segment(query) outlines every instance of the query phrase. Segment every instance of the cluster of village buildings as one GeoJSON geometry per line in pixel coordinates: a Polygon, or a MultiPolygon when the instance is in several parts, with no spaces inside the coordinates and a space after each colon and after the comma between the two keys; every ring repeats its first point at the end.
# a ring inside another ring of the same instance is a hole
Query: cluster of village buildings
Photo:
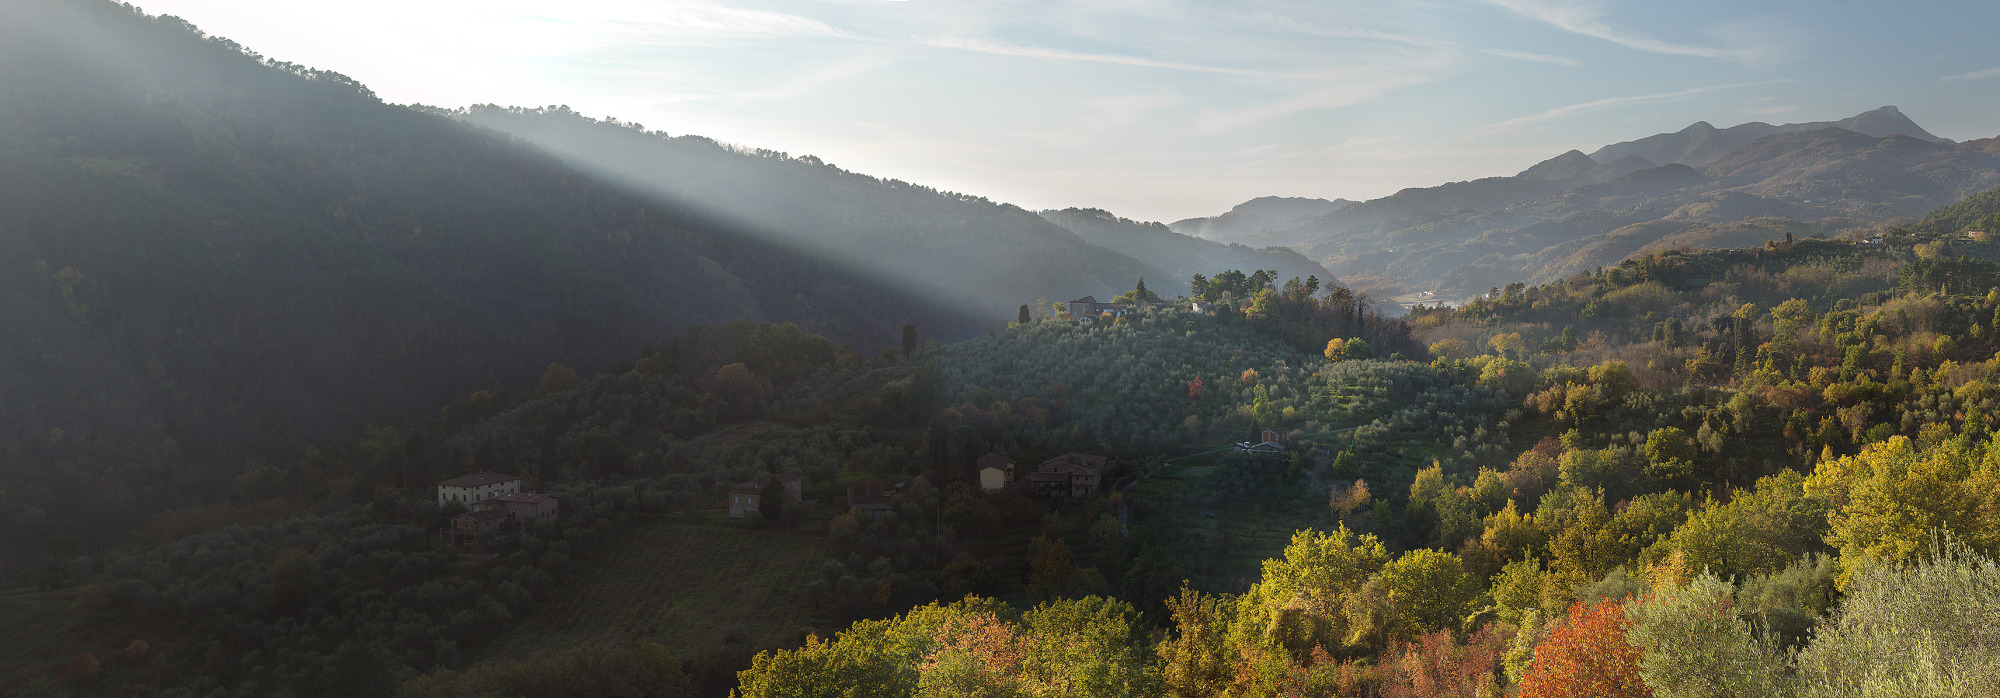
{"type": "Polygon", "coordinates": [[[521,476],[486,471],[481,471],[437,482],[437,504],[441,507],[454,503],[462,505],[467,511],[452,518],[442,533],[445,545],[456,547],[483,533],[498,533],[506,526],[536,519],[553,520],[559,516],[559,499],[554,495],[521,491],[521,476]]]}

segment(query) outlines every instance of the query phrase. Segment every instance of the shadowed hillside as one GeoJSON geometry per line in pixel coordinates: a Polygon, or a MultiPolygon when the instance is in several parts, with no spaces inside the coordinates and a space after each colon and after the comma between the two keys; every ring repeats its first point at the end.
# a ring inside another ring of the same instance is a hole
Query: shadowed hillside
{"type": "Polygon", "coordinates": [[[290,459],[304,443],[399,410],[419,413],[480,388],[517,388],[553,360],[589,368],[695,323],[744,318],[790,321],[868,351],[894,342],[902,324],[914,321],[927,336],[963,337],[975,328],[960,315],[688,211],[635,198],[502,135],[387,104],[344,75],[268,60],[181,22],[94,0],[25,0],[0,7],[0,186],[0,382],[0,487],[8,492],[8,541],[44,540],[54,521],[86,520],[97,530],[117,530],[155,510],[211,497],[237,473],[261,461],[290,459]]]}
{"type": "Polygon", "coordinates": [[[674,207],[705,211],[736,223],[764,238],[794,244],[879,276],[900,288],[985,317],[1008,318],[1021,299],[1047,295],[1066,299],[1091,294],[1107,297],[1142,276],[1161,277],[1165,272],[1117,251],[1096,246],[1020,207],[847,171],[813,157],[734,147],[695,135],[672,136],[613,121],[598,121],[568,111],[479,106],[454,114],[463,121],[515,134],[551,151],[575,167],[630,186],[674,207]]]}

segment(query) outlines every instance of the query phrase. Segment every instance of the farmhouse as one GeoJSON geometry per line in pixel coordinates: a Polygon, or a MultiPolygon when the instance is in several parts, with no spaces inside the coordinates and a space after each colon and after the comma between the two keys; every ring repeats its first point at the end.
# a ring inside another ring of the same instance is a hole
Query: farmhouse
{"type": "Polygon", "coordinates": [[[1037,472],[1029,476],[1030,485],[1036,493],[1078,499],[1089,497],[1101,487],[1104,477],[1118,467],[1117,462],[1104,456],[1075,453],[1068,453],[1045,461],[1037,467],[1037,472]]]}
{"type": "Polygon", "coordinates": [[[729,513],[732,518],[744,518],[759,513],[762,495],[763,485],[757,482],[746,482],[738,485],[730,491],[728,497],[729,513]]]}
{"type": "MultiPolygon", "coordinates": [[[[765,492],[767,482],[749,482],[738,485],[730,491],[728,503],[731,518],[743,518],[760,513],[760,508],[763,497],[771,494],[765,492]]],[[[797,475],[786,475],[777,477],[783,490],[775,495],[781,497],[783,503],[787,505],[802,503],[802,477],[797,475]]]]}
{"type": "Polygon", "coordinates": [[[1102,315],[1108,314],[1114,317],[1123,317],[1153,304],[1149,301],[1140,301],[1136,303],[1121,303],[1099,302],[1092,296],[1085,296],[1068,302],[1065,306],[1068,312],[1080,322],[1088,321],[1093,322],[1102,315]]]}
{"type": "Polygon", "coordinates": [[[475,502],[497,494],[519,492],[522,478],[518,476],[487,471],[481,471],[437,482],[437,503],[441,508],[454,501],[469,508],[475,502]]]}
{"type": "Polygon", "coordinates": [[[998,492],[1014,481],[1016,466],[1015,461],[999,453],[990,453],[977,459],[976,464],[981,488],[986,492],[998,492]]]}
{"type": "Polygon", "coordinates": [[[487,509],[458,515],[449,520],[449,525],[443,532],[443,542],[448,546],[457,547],[483,533],[497,533],[510,518],[510,514],[505,511],[494,509],[487,509]]]}
{"type": "Polygon", "coordinates": [[[473,503],[473,511],[500,511],[519,521],[534,519],[554,520],[559,514],[559,498],[553,495],[527,492],[503,492],[473,503]]]}
{"type": "Polygon", "coordinates": [[[847,488],[847,497],[851,513],[861,519],[871,519],[884,518],[892,515],[894,510],[888,496],[884,494],[883,484],[876,480],[864,478],[849,484],[847,488]]]}

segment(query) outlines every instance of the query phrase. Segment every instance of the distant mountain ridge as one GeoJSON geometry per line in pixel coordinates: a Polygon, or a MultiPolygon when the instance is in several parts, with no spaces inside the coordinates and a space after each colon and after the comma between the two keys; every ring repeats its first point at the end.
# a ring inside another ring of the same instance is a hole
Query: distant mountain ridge
{"type": "MultiPolygon", "coordinates": [[[[1460,299],[1514,281],[1551,278],[1669,245],[1739,244],[1759,234],[1830,235],[1919,215],[2000,184],[2000,140],[1986,139],[1957,143],[1932,135],[1892,105],[1838,120],[1777,125],[1750,123],[1719,130],[1702,121],[1679,131],[1608,145],[1588,154],[1572,149],[1512,175],[1410,188],[1255,232],[1258,244],[1285,246],[1314,260],[1352,286],[1383,298],[1403,295],[1404,301],[1460,299]]],[[[1227,215],[1173,224],[1181,233],[1223,218],[1227,215]]]]}
{"type": "Polygon", "coordinates": [[[1169,297],[1181,292],[1193,274],[1211,275],[1232,269],[1248,272],[1260,269],[1277,270],[1279,280],[1315,277],[1326,286],[1335,285],[1336,279],[1324,267],[1304,256],[1283,247],[1255,248],[1239,244],[1226,244],[1178,233],[1158,222],[1141,222],[1122,218],[1101,209],[1073,208],[1040,213],[1044,218],[1071,231],[1093,244],[1131,255],[1150,265],[1168,271],[1171,277],[1151,280],[1149,287],[1169,297]]]}
{"type": "Polygon", "coordinates": [[[1715,158],[1755,141],[1772,135],[1837,128],[1879,138],[1895,135],[1908,136],[1927,141],[1941,140],[1918,125],[1894,106],[1886,106],[1837,121],[1798,123],[1775,125],[1759,122],[1750,122],[1719,130],[1705,121],[1697,122],[1677,132],[1659,134],[1636,140],[1607,145],[1589,154],[1595,162],[1608,162],[1625,157],[1638,156],[1659,164],[1677,163],[1700,166],[1715,158]]]}

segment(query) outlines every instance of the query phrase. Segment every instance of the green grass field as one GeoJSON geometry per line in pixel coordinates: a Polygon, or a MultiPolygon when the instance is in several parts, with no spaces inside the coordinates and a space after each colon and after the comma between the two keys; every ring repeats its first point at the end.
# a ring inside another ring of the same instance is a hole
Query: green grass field
{"type": "Polygon", "coordinates": [[[682,657],[718,642],[736,625],[752,645],[793,642],[810,630],[814,613],[799,591],[815,576],[830,546],[825,536],[796,531],[759,530],[706,521],[632,520],[623,534],[593,553],[587,573],[560,587],[551,598],[485,648],[478,663],[488,663],[587,645],[612,645],[637,641],[657,642],[682,657]]]}

